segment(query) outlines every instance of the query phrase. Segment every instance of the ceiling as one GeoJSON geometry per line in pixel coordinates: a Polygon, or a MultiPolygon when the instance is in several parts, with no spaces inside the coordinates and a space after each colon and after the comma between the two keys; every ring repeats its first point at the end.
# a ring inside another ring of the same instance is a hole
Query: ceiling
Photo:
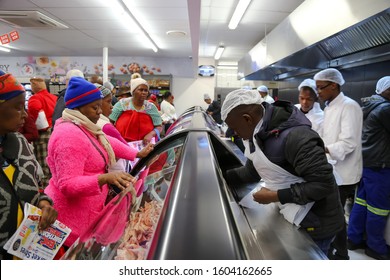
{"type": "Polygon", "coordinates": [[[68,29],[32,28],[16,28],[0,21],[0,35],[8,33],[14,30],[18,30],[20,39],[7,44],[13,51],[9,53],[0,52],[0,56],[102,56],[102,47],[108,47],[108,56],[173,57],[177,58],[192,57],[197,61],[199,57],[212,58],[218,45],[224,45],[225,49],[220,61],[238,61],[296,8],[304,1],[300,0],[253,0],[249,6],[241,22],[235,30],[229,30],[227,26],[238,0],[129,0],[134,8],[134,15],[155,42],[159,48],[157,54],[148,48],[144,38],[135,24],[125,24],[121,22],[120,18],[110,6],[113,0],[15,0],[0,0],[0,10],[38,11],[66,25],[68,29]],[[171,30],[178,30],[186,32],[185,36],[170,36],[166,33],[171,30]]]}

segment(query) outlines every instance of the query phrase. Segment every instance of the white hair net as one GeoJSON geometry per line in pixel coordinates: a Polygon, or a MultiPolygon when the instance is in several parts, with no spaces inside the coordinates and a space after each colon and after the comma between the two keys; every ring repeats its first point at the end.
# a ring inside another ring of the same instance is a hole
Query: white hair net
{"type": "Polygon", "coordinates": [[[318,96],[318,94],[315,81],[312,79],[304,79],[306,80],[302,81],[300,85],[298,86],[298,90],[301,90],[302,87],[309,87],[314,91],[317,96],[318,96]]]}
{"type": "Polygon", "coordinates": [[[209,94],[205,93],[207,94],[204,94],[204,100],[211,99],[209,94]]]}
{"type": "Polygon", "coordinates": [[[385,91],[389,88],[390,88],[390,76],[385,76],[378,80],[378,81],[376,85],[376,93],[379,94],[380,94],[385,91]]]}
{"type": "Polygon", "coordinates": [[[264,85],[259,86],[257,89],[259,92],[264,92],[268,93],[268,88],[264,85]]]}
{"type": "Polygon", "coordinates": [[[237,106],[242,105],[261,104],[264,100],[256,90],[237,89],[229,93],[226,97],[223,103],[221,110],[221,114],[222,120],[224,120],[225,121],[230,111],[237,107],[237,106]]]}
{"type": "Polygon", "coordinates": [[[336,83],[340,85],[340,86],[344,84],[345,82],[341,73],[336,69],[332,68],[328,68],[321,71],[316,74],[315,73],[314,80],[316,81],[320,80],[321,81],[328,81],[336,83]]]}

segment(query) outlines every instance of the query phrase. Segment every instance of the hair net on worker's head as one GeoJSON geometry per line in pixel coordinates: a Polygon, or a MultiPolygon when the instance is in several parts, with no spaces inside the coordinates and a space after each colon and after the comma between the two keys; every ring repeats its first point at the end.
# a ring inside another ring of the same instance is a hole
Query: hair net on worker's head
{"type": "Polygon", "coordinates": [[[264,85],[259,86],[257,89],[259,92],[264,92],[268,93],[268,88],[264,85]]]}
{"type": "Polygon", "coordinates": [[[305,79],[305,80],[301,82],[302,83],[298,86],[298,90],[301,90],[302,87],[310,87],[318,97],[318,94],[315,81],[312,79],[305,79]]]}
{"type": "Polygon", "coordinates": [[[232,110],[240,105],[242,105],[261,104],[264,100],[256,90],[237,89],[229,93],[226,97],[223,103],[221,110],[221,114],[222,120],[226,120],[227,117],[231,110],[232,110]]]}
{"type": "Polygon", "coordinates": [[[316,74],[315,73],[314,80],[317,81],[328,81],[336,83],[340,85],[340,86],[344,84],[345,82],[341,73],[336,69],[332,68],[328,68],[321,71],[316,74]]]}
{"type": "Polygon", "coordinates": [[[203,95],[204,100],[206,100],[211,99],[209,93],[208,95],[207,93],[203,95]]]}
{"type": "Polygon", "coordinates": [[[389,88],[390,88],[390,76],[385,76],[378,80],[378,81],[376,85],[376,93],[379,94],[380,94],[385,91],[389,88]]]}

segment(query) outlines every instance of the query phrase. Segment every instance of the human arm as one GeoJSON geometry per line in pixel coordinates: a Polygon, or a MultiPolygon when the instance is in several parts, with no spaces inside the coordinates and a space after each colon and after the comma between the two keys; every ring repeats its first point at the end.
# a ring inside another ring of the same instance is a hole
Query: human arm
{"type": "Polygon", "coordinates": [[[57,218],[58,212],[53,208],[52,204],[51,200],[50,200],[44,196],[42,196],[42,197],[39,201],[37,207],[41,209],[42,213],[42,215],[38,226],[40,230],[43,230],[47,228],[52,224],[54,223],[57,218]]]}
{"type": "Polygon", "coordinates": [[[152,119],[152,120],[154,127],[152,131],[151,130],[148,134],[147,133],[143,139],[143,141],[145,144],[150,143],[151,139],[157,136],[159,140],[160,136],[161,131],[162,133],[162,120],[160,115],[155,105],[150,103],[150,105],[148,108],[146,112],[152,119]]]}
{"type": "Polygon", "coordinates": [[[357,146],[361,146],[362,118],[363,120],[362,111],[358,104],[353,103],[349,103],[345,105],[345,106],[340,118],[341,129],[339,134],[338,139],[335,143],[327,144],[326,148],[332,158],[332,159],[341,161],[345,159],[346,156],[355,150],[357,146]]]}
{"type": "Polygon", "coordinates": [[[124,111],[121,100],[120,102],[119,100],[114,106],[112,110],[112,112],[109,116],[110,122],[111,120],[114,124],[115,123],[123,112],[124,111]]]}
{"type": "Polygon", "coordinates": [[[117,158],[120,158],[129,160],[133,160],[137,157],[141,158],[146,156],[153,150],[154,146],[153,144],[149,143],[140,151],[130,146],[126,143],[126,144],[123,143],[117,139],[110,136],[106,136],[109,141],[114,151],[117,158]]]}
{"type": "Polygon", "coordinates": [[[43,106],[41,101],[38,97],[33,95],[34,96],[31,96],[28,102],[28,113],[32,120],[35,125],[35,123],[38,117],[39,112],[43,109],[43,106]]]}
{"type": "Polygon", "coordinates": [[[107,135],[117,139],[123,143],[127,145],[127,143],[125,139],[124,139],[116,128],[112,123],[107,123],[102,127],[102,131],[107,135]]]}
{"type": "Polygon", "coordinates": [[[245,165],[237,168],[227,170],[226,173],[226,181],[230,184],[234,185],[234,184],[238,185],[242,184],[260,182],[261,178],[257,172],[251,160],[247,159],[245,165]]]}

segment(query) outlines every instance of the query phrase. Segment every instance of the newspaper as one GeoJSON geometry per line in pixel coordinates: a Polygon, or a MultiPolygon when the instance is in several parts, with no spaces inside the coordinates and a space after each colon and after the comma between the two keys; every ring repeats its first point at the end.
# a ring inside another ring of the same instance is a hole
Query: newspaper
{"type": "MultiPolygon", "coordinates": [[[[128,142],[128,145],[133,148],[139,150],[137,151],[141,151],[146,145],[144,145],[143,140],[138,140],[140,141],[136,141],[128,142]]],[[[129,162],[131,166],[131,170],[134,167],[137,162],[138,162],[139,158],[135,158],[133,161],[129,161],[129,162]]],[[[151,144],[155,144],[155,140],[153,137],[150,142],[151,144]]]]}
{"type": "Polygon", "coordinates": [[[42,213],[40,209],[26,202],[24,209],[24,218],[21,224],[17,230],[4,246],[4,248],[8,253],[25,260],[52,260],[71,232],[72,230],[57,220],[45,230],[38,230],[38,224],[42,213]]]}

